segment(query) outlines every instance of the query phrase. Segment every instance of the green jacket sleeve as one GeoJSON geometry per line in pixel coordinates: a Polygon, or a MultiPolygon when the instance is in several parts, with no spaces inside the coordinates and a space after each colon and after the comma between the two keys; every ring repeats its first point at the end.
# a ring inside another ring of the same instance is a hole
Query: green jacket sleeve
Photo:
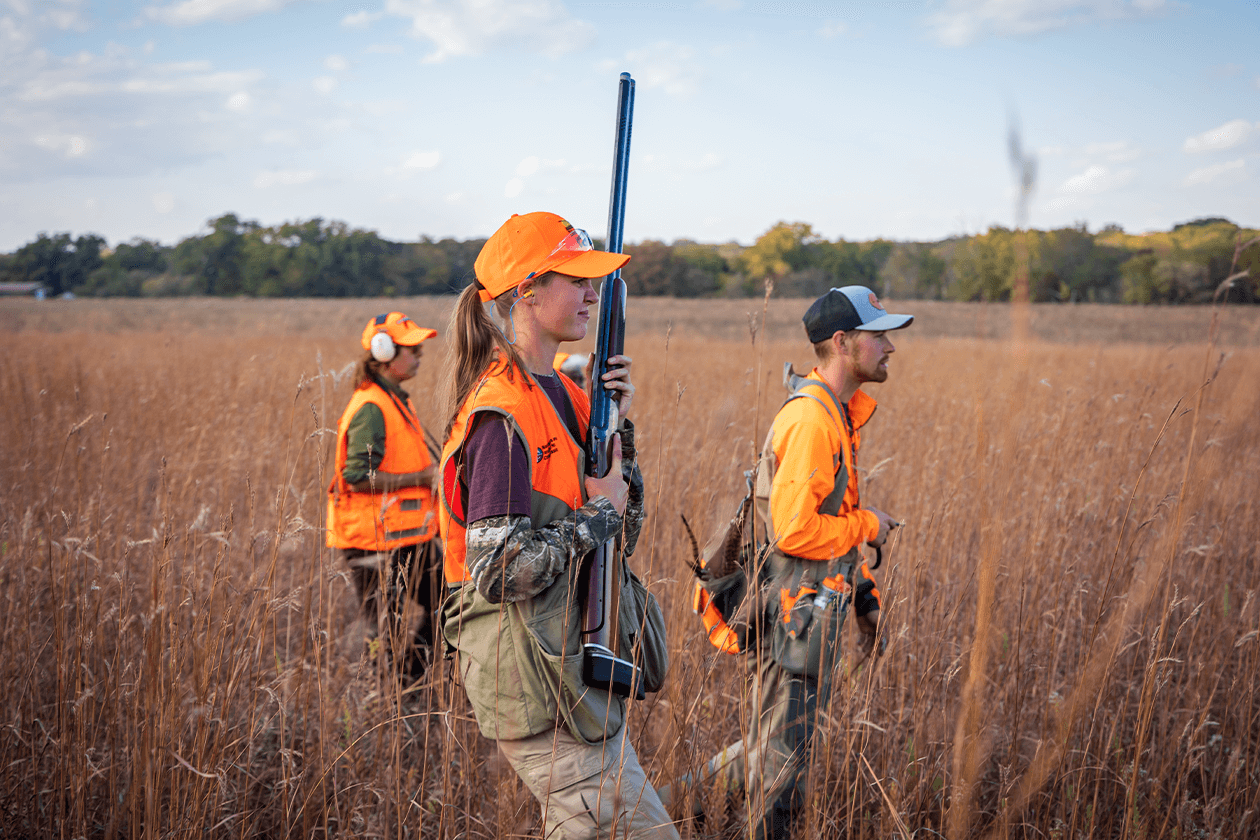
{"type": "Polygon", "coordinates": [[[386,434],[384,417],[379,407],[371,403],[366,403],[352,417],[347,430],[347,456],[341,477],[349,484],[355,484],[367,478],[369,473],[378,469],[384,457],[386,434]]]}

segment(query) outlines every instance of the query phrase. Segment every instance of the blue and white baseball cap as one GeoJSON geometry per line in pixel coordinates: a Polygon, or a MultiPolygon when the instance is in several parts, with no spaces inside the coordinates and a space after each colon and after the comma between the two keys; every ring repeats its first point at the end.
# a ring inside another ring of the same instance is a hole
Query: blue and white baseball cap
{"type": "Polygon", "coordinates": [[[914,316],[887,313],[873,291],[864,286],[852,285],[830,290],[811,304],[803,319],[810,342],[815,343],[830,338],[837,331],[863,330],[868,331],[887,331],[901,329],[910,325],[914,316]]]}

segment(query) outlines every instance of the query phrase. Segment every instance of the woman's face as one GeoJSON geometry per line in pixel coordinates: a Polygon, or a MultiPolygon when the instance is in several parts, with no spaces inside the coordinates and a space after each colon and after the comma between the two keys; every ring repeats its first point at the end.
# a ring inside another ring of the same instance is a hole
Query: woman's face
{"type": "Polygon", "coordinates": [[[396,354],[393,359],[385,365],[384,372],[396,382],[401,382],[414,377],[418,370],[422,353],[422,345],[409,346],[403,345],[398,345],[396,354]]]}
{"type": "Polygon", "coordinates": [[[581,340],[586,335],[591,314],[591,306],[599,302],[591,279],[574,277],[558,273],[552,273],[550,282],[542,286],[534,284],[526,288],[524,293],[533,292],[532,308],[535,322],[540,331],[561,342],[581,340]]]}

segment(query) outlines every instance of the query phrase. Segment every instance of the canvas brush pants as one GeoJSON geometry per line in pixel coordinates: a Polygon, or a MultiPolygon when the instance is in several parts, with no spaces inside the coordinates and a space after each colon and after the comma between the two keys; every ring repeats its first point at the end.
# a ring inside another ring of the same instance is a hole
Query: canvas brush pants
{"type": "Polygon", "coordinates": [[[563,725],[525,739],[497,741],[499,749],[543,807],[544,837],[550,840],[678,840],[679,835],[657,794],[648,781],[623,726],[617,734],[598,744],[587,744],[578,740],[563,725]]]}
{"type": "MultiPolygon", "coordinates": [[[[795,616],[799,608],[815,611],[796,642],[788,645],[784,611],[772,600],[755,655],[755,684],[751,693],[751,729],[747,740],[735,743],[710,760],[701,772],[700,785],[714,782],[728,794],[745,790],[753,839],[790,837],[793,822],[803,806],[813,738],[819,717],[825,714],[830,701],[835,667],[841,654],[840,633],[845,618],[844,596],[838,593],[827,608],[811,605],[823,579],[839,576],[851,581],[856,574],[853,559],[847,555],[826,565],[774,555],[773,590],[798,594],[788,613],[795,616]],[[812,631],[820,632],[813,647],[808,642],[812,631]]],[[[672,786],[661,794],[670,803],[682,793],[672,786]]],[[[694,786],[696,780],[682,779],[682,787],[694,786]]]]}
{"type": "Polygon", "coordinates": [[[753,840],[789,838],[794,821],[804,804],[813,735],[820,716],[826,714],[831,692],[831,669],[820,679],[790,674],[773,660],[763,648],[752,698],[755,729],[747,740],[734,743],[712,758],[696,778],[685,777],[680,782],[662,789],[661,795],[667,807],[689,787],[714,785],[729,796],[746,790],[753,840]]]}

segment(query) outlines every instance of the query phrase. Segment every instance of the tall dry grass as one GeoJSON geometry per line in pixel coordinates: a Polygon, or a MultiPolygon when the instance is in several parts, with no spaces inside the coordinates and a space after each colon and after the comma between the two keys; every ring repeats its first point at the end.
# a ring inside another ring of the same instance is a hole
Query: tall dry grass
{"type": "MultiPolygon", "coordinates": [[[[4,445],[0,452],[0,835],[19,837],[500,837],[536,833],[535,804],[472,725],[462,693],[439,668],[428,683],[404,692],[343,636],[354,615],[350,586],[320,533],[334,424],[346,399],[362,321],[386,305],[440,326],[448,300],[390,302],[115,301],[0,304],[4,445]]],[[[1228,310],[1220,349],[1208,346],[1210,310],[1034,309],[1032,345],[966,335],[1004,334],[1003,309],[909,304],[920,320],[897,339],[890,382],[869,388],[881,405],[863,438],[863,498],[904,520],[880,575],[888,649],[882,660],[842,680],[818,740],[804,837],[1094,838],[1245,837],[1260,833],[1260,622],[1256,493],[1260,486],[1260,361],[1253,313],[1228,310]]],[[[702,532],[729,516],[753,448],[782,399],[781,362],[809,367],[809,349],[796,335],[801,302],[771,301],[763,329],[760,302],[635,301],[629,341],[638,389],[635,412],[650,509],[635,564],[665,606],[674,664],[666,690],[634,706],[631,732],[648,771],[661,783],[696,767],[746,727],[744,663],[708,647],[691,612],[683,513],[702,532]]],[[[684,836],[738,837],[739,800],[701,789],[706,822],[681,824],[684,836]]],[[[442,355],[431,351],[410,390],[431,427],[442,355]]]]}

